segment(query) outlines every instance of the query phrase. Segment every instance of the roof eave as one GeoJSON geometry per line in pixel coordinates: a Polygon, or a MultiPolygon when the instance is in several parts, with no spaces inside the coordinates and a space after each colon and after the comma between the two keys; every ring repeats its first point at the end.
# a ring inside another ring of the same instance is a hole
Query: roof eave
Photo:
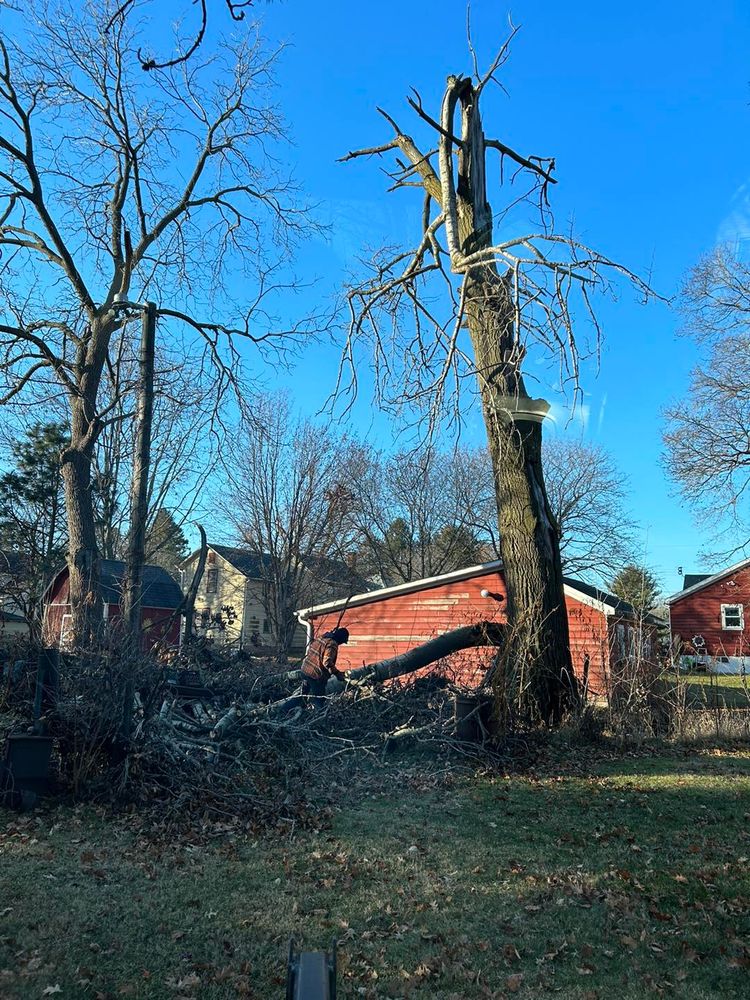
{"type": "Polygon", "coordinates": [[[750,558],[746,558],[728,568],[712,575],[691,587],[678,592],[665,599],[665,603],[668,605],[675,603],[684,597],[689,596],[706,587],[750,565],[750,558]]]}

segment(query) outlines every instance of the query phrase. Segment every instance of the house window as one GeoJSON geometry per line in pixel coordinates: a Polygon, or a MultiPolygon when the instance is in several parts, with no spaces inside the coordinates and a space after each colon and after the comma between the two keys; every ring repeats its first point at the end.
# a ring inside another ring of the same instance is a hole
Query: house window
{"type": "Polygon", "coordinates": [[[263,619],[263,633],[265,634],[269,634],[270,632],[270,627],[269,623],[267,619],[263,619]]]}
{"type": "Polygon", "coordinates": [[[744,630],[744,607],[740,604],[721,604],[721,614],[722,628],[726,630],[744,630]]]}
{"type": "Polygon", "coordinates": [[[218,568],[212,568],[207,571],[206,594],[213,594],[217,593],[218,585],[218,568]]]}

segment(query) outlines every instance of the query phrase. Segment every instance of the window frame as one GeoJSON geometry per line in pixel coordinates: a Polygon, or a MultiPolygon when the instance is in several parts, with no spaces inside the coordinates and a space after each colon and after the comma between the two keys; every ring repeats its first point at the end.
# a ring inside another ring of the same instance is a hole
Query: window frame
{"type": "Polygon", "coordinates": [[[744,631],[744,605],[740,603],[734,603],[730,604],[721,604],[721,624],[722,630],[733,631],[744,631]],[[727,613],[731,610],[733,613],[732,617],[738,617],[738,624],[734,625],[727,624],[727,613]]]}
{"type": "Polygon", "coordinates": [[[218,567],[209,567],[206,572],[206,594],[218,594],[218,567]]]}

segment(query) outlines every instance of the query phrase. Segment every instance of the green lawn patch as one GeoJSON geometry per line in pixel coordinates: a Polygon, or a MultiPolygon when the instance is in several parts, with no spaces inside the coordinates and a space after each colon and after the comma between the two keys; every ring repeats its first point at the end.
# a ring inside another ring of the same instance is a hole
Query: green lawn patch
{"type": "Polygon", "coordinates": [[[737,675],[703,674],[678,674],[665,674],[664,682],[668,688],[684,688],[686,707],[701,709],[724,708],[741,708],[750,709],[750,689],[747,676],[737,675]]]}
{"type": "Polygon", "coordinates": [[[307,947],[324,947],[334,935],[339,939],[339,998],[577,997],[746,997],[750,974],[750,752],[716,752],[654,757],[575,761],[556,772],[546,767],[535,774],[457,778],[435,788],[417,778],[380,782],[375,791],[341,789],[342,807],[328,829],[255,841],[239,835],[154,842],[119,820],[109,820],[89,809],[58,809],[27,817],[0,812],[0,997],[180,998],[283,997],[286,944],[292,933],[307,947]]]}

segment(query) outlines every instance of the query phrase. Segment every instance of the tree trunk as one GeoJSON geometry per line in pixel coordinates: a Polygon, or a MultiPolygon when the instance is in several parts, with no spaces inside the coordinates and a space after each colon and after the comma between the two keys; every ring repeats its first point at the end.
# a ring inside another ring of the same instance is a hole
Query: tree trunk
{"type": "Polygon", "coordinates": [[[83,402],[80,398],[73,401],[72,438],[71,445],[62,453],[61,464],[68,528],[68,562],[73,644],[77,647],[89,646],[99,632],[102,616],[102,603],[99,585],[99,560],[94,523],[94,515],[91,497],[91,465],[93,445],[85,441],[80,429],[83,422],[83,402]]]}
{"type": "Polygon", "coordinates": [[[76,359],[77,393],[70,396],[71,416],[71,443],[62,453],[61,464],[69,536],[68,561],[73,644],[77,646],[87,646],[100,637],[103,607],[99,583],[99,555],[91,490],[91,474],[93,453],[102,425],[97,413],[97,403],[102,373],[113,329],[113,320],[110,314],[92,320],[87,336],[83,338],[76,359]]]}
{"type": "MultiPolygon", "coordinates": [[[[400,655],[346,672],[346,679],[360,683],[372,684],[399,677],[429,665],[459,650],[483,646],[495,646],[503,648],[507,637],[507,626],[494,622],[479,622],[473,625],[461,627],[442,634],[400,655]]],[[[335,686],[335,679],[328,683],[335,686]]]]}
{"type": "MultiPolygon", "coordinates": [[[[504,649],[507,637],[507,626],[496,622],[479,622],[473,625],[466,626],[444,633],[400,655],[346,672],[346,679],[363,686],[369,686],[412,673],[462,649],[484,646],[497,646],[504,649]]],[[[225,735],[236,723],[272,717],[300,704],[303,696],[293,695],[243,713],[236,705],[214,726],[213,735],[225,735]]],[[[294,683],[301,681],[304,676],[300,669],[276,675],[267,679],[267,685],[283,682],[294,683]]],[[[327,693],[332,695],[344,691],[344,684],[335,677],[328,680],[327,693]]]]}
{"type": "Polygon", "coordinates": [[[142,329],[139,362],[139,384],[136,420],[136,440],[131,487],[130,520],[127,553],[123,585],[122,615],[135,652],[140,651],[143,565],[145,560],[146,525],[148,513],[148,491],[154,395],[154,370],[156,307],[154,303],[148,302],[143,306],[142,329]]]}
{"type": "MultiPolygon", "coordinates": [[[[520,369],[524,354],[510,283],[514,276],[500,277],[493,262],[471,267],[466,277],[465,313],[472,342],[494,476],[501,553],[508,596],[508,619],[511,630],[505,662],[506,670],[495,675],[508,708],[529,721],[558,722],[575,695],[559,546],[559,533],[547,499],[541,463],[542,423],[514,417],[516,406],[529,399],[520,369]]],[[[457,236],[466,256],[493,245],[493,218],[486,196],[485,167],[485,140],[478,108],[478,97],[469,79],[448,84],[443,120],[452,120],[452,105],[461,102],[462,144],[459,151],[456,196],[457,236]]]]}
{"type": "Polygon", "coordinates": [[[183,600],[183,610],[185,621],[183,644],[187,645],[193,640],[195,621],[195,603],[207,560],[208,547],[205,529],[201,524],[197,525],[200,537],[200,544],[199,555],[193,577],[183,600]]]}

